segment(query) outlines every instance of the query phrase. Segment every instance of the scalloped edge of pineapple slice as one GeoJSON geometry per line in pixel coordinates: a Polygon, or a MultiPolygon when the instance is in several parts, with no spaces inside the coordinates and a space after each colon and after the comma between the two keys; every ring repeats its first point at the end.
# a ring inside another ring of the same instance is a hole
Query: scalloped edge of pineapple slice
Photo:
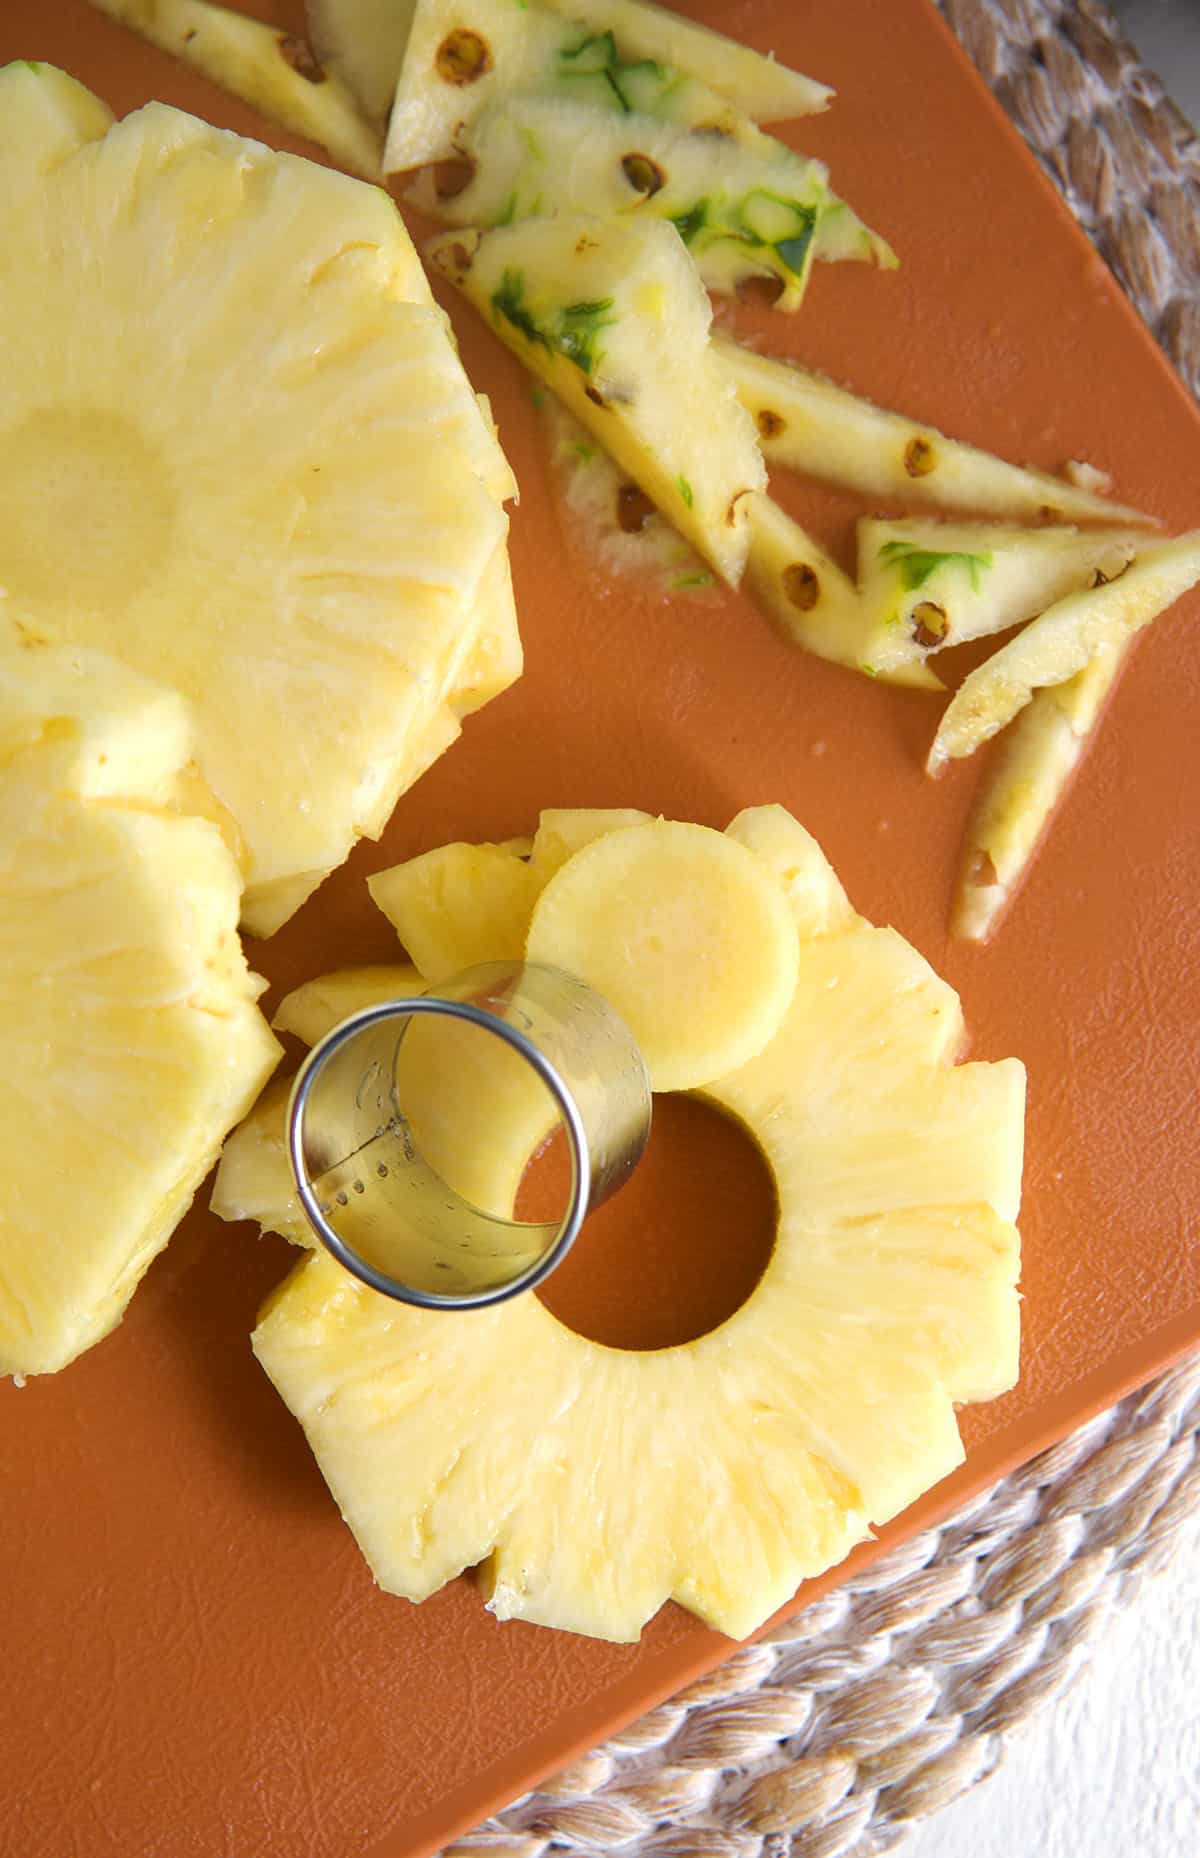
{"type": "Polygon", "coordinates": [[[318,145],[340,164],[370,182],[382,181],[382,142],[340,76],[321,67],[307,41],[207,0],[88,0],[95,9],[193,69],[282,128],[318,145]]]}

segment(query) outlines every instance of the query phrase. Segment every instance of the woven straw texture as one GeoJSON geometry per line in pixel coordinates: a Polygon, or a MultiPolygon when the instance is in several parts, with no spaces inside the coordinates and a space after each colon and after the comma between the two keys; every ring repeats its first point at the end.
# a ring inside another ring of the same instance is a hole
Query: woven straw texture
{"type": "MultiPolygon", "coordinates": [[[[1112,1613],[1133,1599],[1143,1578],[1165,1567],[1182,1533],[1200,1517],[1200,1356],[1112,1409],[996,1487],[941,1528],[921,1535],[814,1605],[447,1850],[442,1858],[549,1858],[556,1853],[621,1854],[623,1858],[872,1858],[899,1845],[916,1822],[940,1810],[996,1768],[1008,1738],[1063,1687],[1112,1613]]],[[[939,0],[941,9],[1192,390],[1200,394],[1200,141],[1096,0],[939,0]]]]}

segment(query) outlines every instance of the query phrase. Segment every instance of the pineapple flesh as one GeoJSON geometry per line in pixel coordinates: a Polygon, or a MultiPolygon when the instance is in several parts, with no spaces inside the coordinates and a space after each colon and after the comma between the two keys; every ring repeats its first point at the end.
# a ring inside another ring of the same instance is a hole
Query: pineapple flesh
{"type": "Polygon", "coordinates": [[[1168,542],[1146,546],[1113,581],[1064,596],[976,669],[962,683],[943,716],[926,763],[930,775],[940,774],[948,761],[970,755],[1020,713],[1037,689],[1064,683],[1090,663],[1121,647],[1200,580],[1200,530],[1168,542]]]}
{"type": "Polygon", "coordinates": [[[1138,546],[1138,538],[1117,532],[1053,528],[1034,530],[986,524],[958,524],[927,520],[891,521],[867,518],[858,524],[859,586],[868,628],[862,663],[875,675],[890,679],[921,665],[933,654],[974,638],[999,632],[1035,616],[1069,592],[1114,578],[1129,564],[1138,546]]]}
{"type": "Polygon", "coordinates": [[[306,41],[207,0],[90,0],[97,9],[196,70],[285,129],[324,148],[343,167],[373,182],[382,179],[382,136],[362,118],[351,90],[338,75],[324,70],[306,41]]]}
{"type": "MultiPolygon", "coordinates": [[[[768,495],[757,493],[748,500],[750,543],[745,586],[751,597],[790,641],[826,660],[856,670],[869,669],[869,615],[858,588],[814,538],[768,495]]],[[[942,688],[940,680],[918,659],[880,673],[889,682],[921,688],[942,688]]]]}
{"type": "Polygon", "coordinates": [[[116,1326],[151,1259],[166,1245],[230,1128],[250,1108],[280,1052],[255,1004],[262,985],[247,969],[237,934],[241,874],[214,825],[176,811],[176,778],[188,768],[192,747],[187,712],[180,700],[99,653],[46,646],[34,626],[9,615],[0,627],[0,1015],[6,1055],[0,1109],[8,1150],[6,1189],[0,1220],[0,1374],[44,1373],[62,1368],[116,1326]]]}
{"type": "Polygon", "coordinates": [[[306,0],[305,11],[310,41],[319,60],[345,84],[371,122],[384,128],[393,102],[414,7],[414,0],[306,0]]]}
{"type": "Polygon", "coordinates": [[[1104,704],[1131,645],[1131,641],[1111,648],[1065,682],[1036,691],[1006,739],[998,766],[987,777],[965,834],[952,915],[952,931],[959,939],[986,942],[1021,885],[1042,837],[1091,738],[1104,704]]]}
{"type": "MultiPolygon", "coordinates": [[[[704,1085],[702,1095],[740,1121],[764,1151],[779,1192],[778,1234],[770,1266],[742,1308],[712,1333],[685,1345],[642,1354],[597,1345],[567,1330],[534,1295],[452,1317],[399,1308],[365,1289],[322,1253],[305,1258],[264,1307],[253,1341],[257,1357],[305,1430],[330,1488],[382,1587],[417,1602],[473,1567],[495,1615],[628,1641],[669,1597],[735,1638],[752,1632],[797,1589],[962,1462],[954,1405],[993,1397],[1014,1383],[1018,1354],[1018,1232],[1024,1077],[1018,1062],[954,1064],[964,1035],[957,996],[899,936],[859,919],[815,842],[781,807],[743,812],[728,835],[777,887],[797,945],[795,989],[772,1038],[755,1058],[704,1085]]],[[[571,827],[584,841],[547,888],[642,826],[586,838],[584,813],[571,827]]],[[[657,905],[652,872],[644,871],[642,901],[649,915],[657,905]]]]}
{"type": "Polygon", "coordinates": [[[664,222],[561,217],[490,229],[442,234],[427,249],[432,264],[459,287],[526,367],[539,376],[724,580],[737,585],[747,553],[746,492],[765,488],[766,474],[751,422],[719,368],[710,347],[711,305],[679,239],[664,222]]]}
{"type": "Polygon", "coordinates": [[[1036,470],[1019,467],[875,405],[794,364],[760,355],[719,334],[712,345],[756,425],[767,461],[871,496],[962,509],[1018,519],[1060,519],[1148,525],[1150,519],[1077,485],[1036,470]]]}
{"type": "Polygon", "coordinates": [[[468,672],[484,612],[478,605],[508,528],[499,501],[512,484],[485,410],[471,391],[399,216],[380,190],[221,132],[158,104],[118,122],[80,86],[49,67],[10,66],[0,74],[0,160],[6,180],[0,274],[7,384],[0,424],[0,552],[7,595],[47,639],[107,650],[192,702],[201,775],[245,841],[245,925],[270,934],[362,837],[377,835],[421,760],[416,748],[468,672]]]}

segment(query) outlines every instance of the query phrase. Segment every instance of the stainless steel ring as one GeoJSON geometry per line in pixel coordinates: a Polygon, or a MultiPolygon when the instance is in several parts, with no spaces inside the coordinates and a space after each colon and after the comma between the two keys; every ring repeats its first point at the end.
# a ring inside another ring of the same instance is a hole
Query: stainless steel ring
{"type": "Polygon", "coordinates": [[[575,977],[544,965],[511,962],[471,969],[427,994],[381,1003],[345,1021],[314,1048],[297,1074],[288,1108],[288,1147],[300,1202],[317,1237],[347,1270],[379,1293],[428,1309],[470,1309],[502,1301],[543,1281],[569,1251],[589,1210],[618,1189],[641,1157],[650,1129],[652,1094],[633,1035],[608,1003],[575,977]],[[517,1141],[558,1125],[564,1130],[572,1175],[564,1212],[553,1221],[519,1221],[509,1197],[530,1156],[503,1147],[506,1113],[517,1141]],[[500,1131],[494,1173],[508,1203],[501,1212],[488,1168],[479,1166],[493,1131],[500,1131]],[[440,1022],[458,1043],[447,1065],[430,1038],[440,1022]],[[471,1029],[472,1062],[461,1066],[463,1029],[471,1029]],[[424,1026],[420,1050],[412,1048],[413,1026],[424,1026]],[[405,1073],[412,1096],[402,1101],[405,1073]]]}

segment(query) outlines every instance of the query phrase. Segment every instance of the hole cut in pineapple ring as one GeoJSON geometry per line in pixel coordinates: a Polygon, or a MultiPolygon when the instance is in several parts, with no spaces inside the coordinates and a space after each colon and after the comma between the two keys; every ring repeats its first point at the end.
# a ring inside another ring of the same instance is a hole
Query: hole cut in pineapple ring
{"type": "Polygon", "coordinates": [[[288,1108],[288,1148],[300,1202],[319,1240],[346,1269],[381,1294],[425,1308],[462,1310],[500,1302],[543,1281],[569,1251],[588,1213],[628,1180],[649,1138],[652,1099],[647,1072],[634,1036],[609,1002],[581,980],[549,965],[503,961],[470,968],[426,994],[383,1002],[345,1020],[314,1048],[295,1079],[288,1108]],[[529,1161],[560,1128],[564,1132],[571,1177],[563,1211],[558,1218],[528,1222],[511,1217],[517,1189],[529,1161]]]}

